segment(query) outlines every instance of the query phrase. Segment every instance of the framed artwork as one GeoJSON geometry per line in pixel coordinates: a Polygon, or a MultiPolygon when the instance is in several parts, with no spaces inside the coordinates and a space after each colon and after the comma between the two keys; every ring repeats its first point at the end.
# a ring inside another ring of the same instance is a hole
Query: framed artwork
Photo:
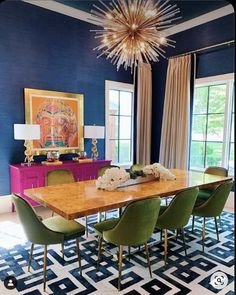
{"type": "Polygon", "coordinates": [[[43,154],[50,150],[57,150],[61,153],[76,152],[80,150],[84,150],[83,125],[83,107],[84,99],[82,94],[68,93],[36,89],[24,88],[25,110],[25,124],[40,124],[40,140],[32,140],[32,150],[34,154],[43,154]]]}

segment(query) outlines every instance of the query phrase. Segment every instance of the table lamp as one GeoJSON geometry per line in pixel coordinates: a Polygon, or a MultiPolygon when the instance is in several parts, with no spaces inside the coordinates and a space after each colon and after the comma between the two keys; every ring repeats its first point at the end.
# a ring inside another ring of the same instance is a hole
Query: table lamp
{"type": "Polygon", "coordinates": [[[92,139],[92,146],[91,150],[92,152],[92,156],[91,156],[93,160],[97,160],[98,158],[97,141],[97,139],[102,139],[104,138],[104,134],[105,128],[104,126],[99,126],[93,125],[91,126],[84,126],[84,138],[87,138],[92,139]]]}
{"type": "Polygon", "coordinates": [[[24,153],[25,155],[24,163],[21,164],[29,166],[31,165],[33,161],[32,148],[32,142],[30,141],[40,139],[40,125],[32,124],[14,124],[14,139],[17,140],[25,140],[24,146],[26,148],[24,153]]]}

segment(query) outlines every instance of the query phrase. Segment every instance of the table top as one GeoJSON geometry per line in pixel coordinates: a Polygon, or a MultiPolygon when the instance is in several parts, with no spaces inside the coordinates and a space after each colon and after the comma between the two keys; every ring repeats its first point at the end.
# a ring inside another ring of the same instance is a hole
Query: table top
{"type": "Polygon", "coordinates": [[[72,183],[38,188],[26,189],[24,192],[25,195],[37,201],[44,206],[49,208],[60,215],[67,219],[73,219],[125,206],[133,201],[147,198],[155,196],[163,197],[173,195],[187,188],[192,187],[206,188],[211,186],[218,185],[233,178],[206,174],[199,172],[187,171],[176,169],[169,169],[176,176],[176,180],[155,180],[130,186],[118,188],[114,191],[108,191],[96,189],[96,181],[94,180],[83,181],[72,183]]]}

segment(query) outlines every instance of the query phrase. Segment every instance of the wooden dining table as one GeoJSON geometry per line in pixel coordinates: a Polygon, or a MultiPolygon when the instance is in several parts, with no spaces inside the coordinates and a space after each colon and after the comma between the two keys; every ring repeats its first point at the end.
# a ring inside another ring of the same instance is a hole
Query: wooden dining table
{"type": "Polygon", "coordinates": [[[140,182],[136,180],[133,184],[129,182],[127,186],[120,187],[113,191],[109,191],[98,189],[96,187],[96,180],[81,181],[73,183],[49,186],[45,187],[26,189],[24,192],[25,195],[35,200],[45,207],[49,208],[58,214],[69,220],[79,218],[85,216],[118,208],[128,205],[130,202],[157,196],[163,197],[172,196],[185,189],[195,187],[206,188],[218,185],[232,179],[231,177],[225,177],[198,172],[175,169],[169,169],[176,176],[176,180],[166,180],[162,179],[158,180],[149,180],[147,177],[147,182],[138,183],[140,182]]]}

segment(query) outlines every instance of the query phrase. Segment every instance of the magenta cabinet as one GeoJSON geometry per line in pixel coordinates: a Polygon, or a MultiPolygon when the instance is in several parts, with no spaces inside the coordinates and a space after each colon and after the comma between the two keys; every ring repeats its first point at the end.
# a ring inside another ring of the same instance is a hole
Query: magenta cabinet
{"type": "Polygon", "coordinates": [[[98,171],[101,167],[105,166],[110,165],[111,161],[109,160],[98,160],[93,162],[85,163],[81,163],[70,161],[65,161],[60,165],[47,165],[37,164],[30,166],[22,166],[19,164],[14,165],[10,165],[11,190],[12,193],[18,194],[28,201],[33,206],[37,206],[38,204],[37,202],[24,195],[24,190],[30,188],[42,187],[45,186],[45,180],[48,172],[53,170],[62,169],[66,169],[72,171],[74,178],[78,181],[88,180],[97,178],[98,171]]]}

